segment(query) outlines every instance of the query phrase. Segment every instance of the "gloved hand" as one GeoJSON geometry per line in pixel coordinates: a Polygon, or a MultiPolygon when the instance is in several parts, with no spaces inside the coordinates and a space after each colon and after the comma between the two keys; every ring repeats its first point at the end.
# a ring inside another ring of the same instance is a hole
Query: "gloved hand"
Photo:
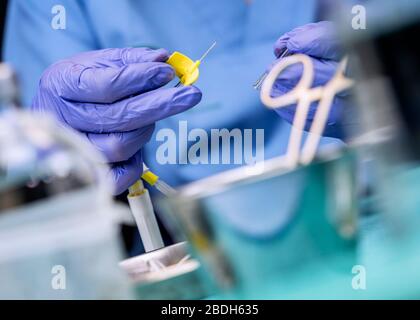
{"type": "MultiPolygon", "coordinates": [[[[343,55],[333,23],[326,21],[308,24],[297,28],[285,34],[278,39],[274,46],[274,53],[278,59],[287,47],[291,54],[299,53],[308,55],[312,60],[314,67],[314,76],[313,87],[324,85],[331,80],[335,73],[339,62],[343,55]]],[[[348,90],[336,95],[333,103],[324,133],[323,135],[338,138],[343,138],[343,121],[344,115],[350,107],[350,99],[348,90]]],[[[301,78],[302,72],[302,65],[296,64],[284,70],[274,84],[272,94],[273,97],[285,94],[294,88],[301,78]]],[[[296,105],[292,105],[287,107],[275,109],[276,112],[284,119],[292,124],[294,118],[296,105]]],[[[318,103],[316,102],[311,104],[307,121],[305,126],[305,130],[309,130],[315,114],[318,103]]]]}
{"type": "Polygon", "coordinates": [[[41,78],[38,91],[32,103],[32,110],[53,115],[62,123],[82,133],[98,149],[105,155],[111,167],[109,174],[115,185],[115,194],[122,193],[139,178],[142,172],[142,159],[141,148],[151,138],[155,122],[186,110],[197,104],[201,99],[202,94],[198,88],[191,86],[172,88],[160,88],[174,78],[174,71],[170,65],[163,63],[168,57],[168,53],[165,49],[154,50],[143,48],[126,48],[124,49],[108,49],[83,53],[71,58],[55,63],[46,70],[41,78]]]}

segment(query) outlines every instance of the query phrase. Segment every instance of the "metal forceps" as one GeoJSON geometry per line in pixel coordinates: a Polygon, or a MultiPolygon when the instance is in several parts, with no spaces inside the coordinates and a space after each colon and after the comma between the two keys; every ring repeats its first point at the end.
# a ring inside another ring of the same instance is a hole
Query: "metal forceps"
{"type": "MultiPolygon", "coordinates": [[[[259,90],[261,89],[262,84],[268,75],[269,72],[267,71],[263,73],[254,84],[253,87],[254,89],[259,90]]],[[[291,55],[290,51],[286,48],[280,55],[278,59],[281,59],[291,55]]]]}
{"type": "Polygon", "coordinates": [[[347,64],[347,57],[343,58],[339,64],[336,72],[329,82],[322,86],[311,88],[314,78],[314,67],[312,61],[308,56],[301,54],[295,54],[279,61],[268,74],[262,85],[260,96],[262,103],[269,108],[279,108],[288,106],[293,104],[297,104],[296,110],[290,135],[286,155],[286,160],[291,166],[295,166],[299,163],[303,164],[307,164],[311,162],[315,156],[321,136],[326,124],[333,100],[336,94],[349,88],[353,85],[353,80],[347,78],[344,74],[347,64]],[[298,63],[302,64],[303,68],[302,76],[296,86],[292,90],[285,94],[274,98],[271,95],[272,88],[279,75],[287,68],[298,63]],[[319,101],[307,139],[301,149],[304,129],[311,103],[319,101]]]}

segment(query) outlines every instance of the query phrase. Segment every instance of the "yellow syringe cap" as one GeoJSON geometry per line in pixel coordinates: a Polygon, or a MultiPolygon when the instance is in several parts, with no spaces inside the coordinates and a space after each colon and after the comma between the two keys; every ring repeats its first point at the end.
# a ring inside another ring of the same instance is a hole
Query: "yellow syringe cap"
{"type": "Polygon", "coordinates": [[[175,51],[171,55],[166,62],[174,68],[176,74],[180,81],[184,85],[191,85],[197,81],[199,76],[199,70],[198,68],[200,64],[199,60],[195,61],[195,62],[185,55],[179,52],[175,51]]]}
{"type": "Polygon", "coordinates": [[[145,170],[147,171],[144,171],[141,177],[144,181],[145,180],[148,184],[153,186],[159,179],[159,177],[155,174],[149,170],[145,170]]]}

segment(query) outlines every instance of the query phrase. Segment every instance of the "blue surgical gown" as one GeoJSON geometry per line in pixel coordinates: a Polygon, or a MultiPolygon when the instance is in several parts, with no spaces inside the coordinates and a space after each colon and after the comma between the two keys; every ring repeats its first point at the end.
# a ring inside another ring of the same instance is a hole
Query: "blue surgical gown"
{"type": "MultiPolygon", "coordinates": [[[[298,26],[314,21],[317,4],[317,0],[176,0],[88,0],[60,0],[66,11],[66,30],[55,30],[51,27],[52,9],[57,0],[12,0],[9,5],[4,57],[17,71],[22,86],[24,104],[29,105],[37,87],[38,81],[44,69],[56,61],[83,51],[113,47],[146,46],[180,51],[195,59],[199,58],[209,45],[217,40],[217,46],[200,66],[200,78],[196,85],[204,92],[202,102],[191,110],[159,122],[151,141],[144,149],[145,162],[162,177],[173,185],[183,184],[235,167],[227,164],[209,165],[178,164],[158,165],[155,153],[161,142],[156,141],[156,132],[163,128],[171,128],[177,134],[179,121],[187,120],[188,129],[201,128],[208,132],[212,129],[253,129],[254,139],[256,129],[264,129],[264,155],[267,160],[285,152],[291,126],[262,105],[257,92],[251,86],[273,60],[273,44],[280,35],[298,26]]],[[[177,141],[178,156],[186,154],[189,143],[177,141]]],[[[332,139],[324,138],[322,143],[329,143],[332,139]]]]}

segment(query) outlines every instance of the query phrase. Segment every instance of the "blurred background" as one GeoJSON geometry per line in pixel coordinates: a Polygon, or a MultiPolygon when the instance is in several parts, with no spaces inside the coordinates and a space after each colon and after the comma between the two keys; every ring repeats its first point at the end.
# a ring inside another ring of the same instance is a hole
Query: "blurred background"
{"type": "MultiPolygon", "coordinates": [[[[314,132],[304,134],[303,145],[315,138],[315,154],[305,160],[301,150],[294,162],[278,153],[288,145],[278,143],[292,127],[273,112],[264,108],[264,85],[259,93],[251,85],[273,60],[272,47],[279,34],[272,8],[261,3],[261,16],[253,28],[244,28],[252,41],[238,41],[214,25],[221,38],[221,50],[202,70],[210,76],[199,83],[210,96],[202,105],[213,108],[210,116],[201,109],[190,115],[198,123],[230,118],[220,110],[227,106],[256,126],[261,124],[261,118],[268,117],[266,130],[277,139],[262,166],[217,168],[208,175],[177,165],[174,174],[155,175],[156,163],[145,169],[141,180],[117,198],[112,196],[112,188],[106,178],[107,167],[101,154],[71,129],[63,127],[52,118],[35,114],[21,107],[21,100],[28,100],[35,83],[20,83],[16,77],[36,74],[57,57],[66,54],[64,46],[39,47],[23,67],[19,59],[31,50],[15,49],[0,67],[0,299],[197,299],[208,298],[233,299],[420,299],[420,124],[420,51],[417,40],[420,29],[420,2],[416,0],[347,1],[345,7],[335,1],[322,1],[323,7],[307,0],[276,3],[296,14],[286,16],[281,34],[299,25],[326,19],[333,21],[348,59],[341,60],[342,72],[336,72],[327,84],[340,81],[351,109],[345,116],[345,138],[320,137],[314,132]],[[362,3],[366,13],[367,28],[354,29],[352,7],[362,3]],[[219,78],[216,69],[228,73],[219,78]],[[186,180],[188,173],[199,178],[186,180]],[[228,72],[226,65],[232,66],[235,72],[228,72]],[[253,110],[264,110],[256,117],[253,110]],[[185,184],[175,183],[180,176],[185,184]],[[282,127],[280,135],[271,134],[282,127]]],[[[135,28],[119,15],[127,7],[120,6],[113,17],[120,22],[107,29],[101,23],[109,17],[105,14],[85,27],[90,15],[83,15],[79,22],[86,32],[77,46],[72,43],[69,50],[75,52],[136,42],[130,31],[135,30],[142,41],[153,46],[157,40],[174,47],[178,45],[198,57],[198,44],[185,36],[173,43],[171,27],[159,37],[147,36],[160,29],[153,24],[147,29],[155,1],[140,28],[135,28]],[[96,22],[100,27],[93,31],[96,22]]],[[[0,3],[0,36],[4,34],[7,0],[0,3]]],[[[39,43],[23,31],[18,38],[27,45],[39,43]]],[[[166,10],[165,26],[171,26],[171,11],[166,10]]],[[[280,61],[293,62],[296,56],[292,55],[280,61]]],[[[242,14],[250,4],[240,2],[242,14]]],[[[220,13],[216,6],[210,18],[220,13]]]]}

